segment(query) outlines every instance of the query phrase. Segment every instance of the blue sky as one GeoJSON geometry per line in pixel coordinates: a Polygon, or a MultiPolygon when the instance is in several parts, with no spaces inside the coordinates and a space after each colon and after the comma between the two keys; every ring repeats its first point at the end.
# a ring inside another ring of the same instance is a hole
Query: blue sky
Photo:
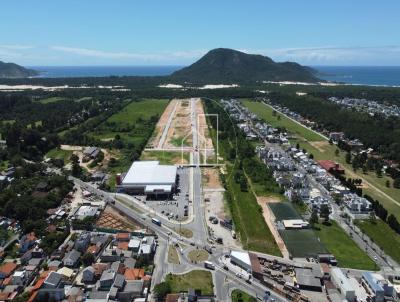
{"type": "Polygon", "coordinates": [[[400,0],[375,1],[369,0],[337,0],[333,1],[309,0],[284,0],[274,1],[260,0],[238,1],[215,0],[211,1],[167,0],[152,1],[116,0],[112,1],[94,0],[45,0],[35,1],[5,0],[1,2],[0,19],[0,60],[27,65],[186,65],[191,63],[209,50],[218,47],[233,48],[247,52],[267,55],[278,61],[290,60],[309,65],[400,65],[400,0]]]}

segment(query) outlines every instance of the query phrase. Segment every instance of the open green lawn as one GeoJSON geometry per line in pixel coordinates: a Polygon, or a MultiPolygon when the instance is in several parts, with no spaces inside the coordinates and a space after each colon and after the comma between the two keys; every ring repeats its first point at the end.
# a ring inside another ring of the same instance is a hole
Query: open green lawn
{"type": "Polygon", "coordinates": [[[257,300],[255,297],[250,295],[243,291],[236,289],[232,291],[231,301],[234,302],[256,302],[257,300]]]}
{"type": "Polygon", "coordinates": [[[73,152],[73,151],[58,149],[60,148],[55,148],[51,150],[46,154],[47,159],[48,158],[59,159],[63,159],[64,161],[64,163],[68,163],[73,152]]]}
{"type": "Polygon", "coordinates": [[[160,116],[165,109],[169,101],[165,99],[144,99],[139,101],[132,101],[121,110],[111,116],[104,122],[90,132],[89,135],[100,140],[113,140],[118,133],[124,142],[136,144],[141,143],[147,139],[149,128],[149,121],[151,117],[160,116]]]}
{"type": "Polygon", "coordinates": [[[288,131],[297,135],[303,137],[309,141],[317,141],[324,140],[322,136],[295,122],[291,120],[285,116],[277,112],[277,116],[273,116],[273,109],[259,102],[253,102],[249,100],[244,100],[243,104],[259,117],[269,122],[272,126],[277,127],[285,127],[288,131]],[[280,115],[280,119],[277,118],[278,115],[280,115]]]}
{"type": "Polygon", "coordinates": [[[161,115],[168,103],[168,100],[164,99],[145,99],[138,101],[133,101],[122,109],[122,110],[108,118],[106,122],[121,124],[125,123],[131,125],[135,125],[139,119],[145,120],[155,115],[161,115]]]}
{"type": "Polygon", "coordinates": [[[331,225],[319,224],[315,226],[315,232],[330,253],[332,253],[336,258],[340,267],[367,270],[376,270],[377,268],[375,264],[363,250],[359,248],[356,244],[335,221],[331,221],[331,225]]]}
{"type": "Polygon", "coordinates": [[[246,99],[243,104],[265,121],[275,127],[284,127],[290,132],[296,135],[297,139],[291,140],[292,145],[293,144],[299,143],[300,147],[306,149],[308,153],[312,153],[316,160],[330,159],[339,163],[345,168],[347,177],[360,178],[364,179],[372,185],[398,202],[398,204],[374,188],[367,185],[363,188],[363,192],[380,201],[389,212],[392,213],[400,220],[400,190],[392,187],[388,188],[386,186],[386,180],[392,181],[389,177],[385,176],[378,178],[374,172],[368,172],[368,174],[363,174],[361,170],[359,170],[355,173],[352,168],[351,164],[347,164],[345,160],[345,152],[340,152],[339,156],[335,156],[336,145],[330,145],[326,139],[308,128],[304,127],[282,115],[280,120],[278,122],[277,117],[272,115],[273,110],[271,107],[258,102],[253,102],[246,99]]]}
{"type": "Polygon", "coordinates": [[[48,98],[47,98],[39,100],[39,102],[43,104],[47,104],[57,102],[62,100],[66,100],[65,99],[64,97],[50,97],[48,98]]]}
{"type": "Polygon", "coordinates": [[[201,290],[201,293],[205,295],[213,295],[214,291],[213,290],[213,282],[211,272],[203,270],[194,270],[185,274],[179,275],[168,274],[166,277],[166,282],[170,284],[172,293],[187,292],[190,287],[196,290],[201,290]]]}
{"type": "Polygon", "coordinates": [[[381,220],[377,219],[375,224],[368,220],[356,220],[355,223],[360,229],[380,247],[384,250],[384,252],[394,259],[396,261],[400,263],[400,235],[394,231],[385,223],[381,220]]]}
{"type": "Polygon", "coordinates": [[[169,151],[143,151],[141,156],[140,159],[143,160],[156,160],[160,161],[161,164],[188,164],[190,159],[189,160],[190,155],[187,151],[182,154],[181,152],[169,151]]]}
{"type": "Polygon", "coordinates": [[[258,204],[253,193],[251,191],[247,192],[240,191],[240,186],[234,181],[233,177],[228,179],[228,188],[232,194],[234,199],[230,205],[231,212],[235,225],[236,231],[240,234],[240,238],[244,248],[265,253],[281,256],[280,251],[271,232],[268,227],[261,212],[262,210],[258,204]]]}

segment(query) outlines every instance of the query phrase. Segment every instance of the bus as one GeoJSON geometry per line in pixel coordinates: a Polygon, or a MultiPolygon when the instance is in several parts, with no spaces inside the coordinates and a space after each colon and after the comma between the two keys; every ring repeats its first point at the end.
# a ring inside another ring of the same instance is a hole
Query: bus
{"type": "Polygon", "coordinates": [[[215,270],[215,266],[212,262],[208,261],[205,261],[204,263],[204,267],[212,270],[215,270]]]}
{"type": "Polygon", "coordinates": [[[159,226],[161,226],[161,221],[155,218],[152,218],[151,222],[152,220],[152,224],[153,223],[159,226]]]}

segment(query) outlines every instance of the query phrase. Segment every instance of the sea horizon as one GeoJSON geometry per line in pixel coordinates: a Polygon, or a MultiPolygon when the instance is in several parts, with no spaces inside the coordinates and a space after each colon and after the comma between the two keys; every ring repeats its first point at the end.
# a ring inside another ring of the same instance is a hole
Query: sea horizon
{"type": "MultiPolygon", "coordinates": [[[[100,65],[54,66],[45,66],[26,66],[29,68],[39,71],[40,75],[35,78],[62,78],[87,77],[131,76],[166,76],[171,74],[175,71],[187,66],[180,65],[100,65]]],[[[396,87],[400,86],[400,66],[381,66],[377,65],[373,66],[341,65],[308,65],[318,71],[317,75],[320,79],[333,82],[356,85],[382,86],[389,87],[396,87]]]]}

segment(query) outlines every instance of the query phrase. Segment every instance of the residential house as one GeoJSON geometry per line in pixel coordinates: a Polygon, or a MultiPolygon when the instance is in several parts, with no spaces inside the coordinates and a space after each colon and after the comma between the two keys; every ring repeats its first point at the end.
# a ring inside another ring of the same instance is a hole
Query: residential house
{"type": "Polygon", "coordinates": [[[75,267],[78,265],[80,256],[81,256],[81,253],[74,249],[70,251],[70,252],[66,254],[63,260],[63,264],[68,267],[75,267]]]}
{"type": "Polygon", "coordinates": [[[114,270],[109,269],[104,271],[103,270],[99,283],[99,289],[105,290],[106,289],[110,289],[114,282],[114,281],[116,274],[114,270]]]}
{"type": "Polygon", "coordinates": [[[91,240],[91,236],[90,232],[82,232],[75,241],[75,243],[74,248],[78,251],[82,253],[84,253],[87,249],[89,245],[91,240]]]}
{"type": "Polygon", "coordinates": [[[94,282],[95,278],[95,270],[93,266],[87,266],[82,272],[82,282],[86,283],[90,283],[94,282]]]}
{"type": "Polygon", "coordinates": [[[4,279],[8,277],[13,274],[13,272],[17,269],[18,265],[16,263],[12,262],[4,262],[0,267],[0,279],[4,279]]]}

